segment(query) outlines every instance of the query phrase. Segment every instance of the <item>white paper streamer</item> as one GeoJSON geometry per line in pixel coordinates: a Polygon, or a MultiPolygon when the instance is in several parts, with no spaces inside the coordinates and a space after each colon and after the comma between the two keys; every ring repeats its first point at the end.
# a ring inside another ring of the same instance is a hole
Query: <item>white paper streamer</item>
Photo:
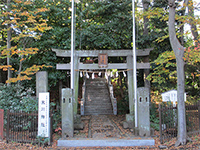
{"type": "Polygon", "coordinates": [[[105,78],[108,79],[108,76],[106,72],[105,74],[105,78]]]}
{"type": "Polygon", "coordinates": [[[81,71],[80,73],[80,77],[83,77],[83,75],[81,71]]]}
{"type": "Polygon", "coordinates": [[[116,77],[118,77],[118,70],[116,73],[116,77]]]}
{"type": "Polygon", "coordinates": [[[125,78],[126,76],[126,74],[123,70],[123,74],[125,78]]]}
{"type": "Polygon", "coordinates": [[[94,79],[94,72],[92,75],[92,79],[94,79]]]}
{"type": "Polygon", "coordinates": [[[101,72],[100,73],[99,71],[98,76],[101,76],[101,72]]]}
{"type": "Polygon", "coordinates": [[[89,78],[89,76],[87,72],[86,73],[86,77],[89,78]]]}
{"type": "Polygon", "coordinates": [[[111,72],[111,77],[113,77],[113,72],[111,72]]]}

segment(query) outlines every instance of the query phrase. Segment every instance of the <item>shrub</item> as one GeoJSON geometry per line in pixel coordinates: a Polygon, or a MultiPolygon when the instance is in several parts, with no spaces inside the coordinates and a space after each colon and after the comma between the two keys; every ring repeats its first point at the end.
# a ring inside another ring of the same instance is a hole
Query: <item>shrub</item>
{"type": "MultiPolygon", "coordinates": [[[[7,110],[21,111],[28,112],[37,111],[38,109],[38,101],[30,95],[33,93],[30,89],[26,89],[18,84],[12,84],[8,86],[5,84],[0,84],[0,109],[4,109],[4,115],[5,121],[6,119],[7,110]]],[[[6,124],[6,120],[5,122],[6,124]]]]}

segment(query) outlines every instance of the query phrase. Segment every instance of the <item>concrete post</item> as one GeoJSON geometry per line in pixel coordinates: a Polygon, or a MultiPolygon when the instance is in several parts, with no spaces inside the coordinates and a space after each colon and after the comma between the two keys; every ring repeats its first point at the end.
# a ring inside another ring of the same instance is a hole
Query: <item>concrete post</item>
{"type": "Polygon", "coordinates": [[[150,136],[150,118],[149,101],[150,101],[149,94],[149,89],[144,87],[141,87],[137,89],[137,93],[138,109],[138,122],[139,136],[150,136]]]}
{"type": "Polygon", "coordinates": [[[74,123],[73,110],[72,93],[72,89],[68,88],[63,88],[62,91],[62,138],[65,139],[68,137],[73,137],[74,135],[74,123]]]}
{"type": "Polygon", "coordinates": [[[45,71],[40,71],[36,73],[36,96],[38,100],[39,98],[39,93],[46,92],[48,92],[48,73],[45,71]]]}

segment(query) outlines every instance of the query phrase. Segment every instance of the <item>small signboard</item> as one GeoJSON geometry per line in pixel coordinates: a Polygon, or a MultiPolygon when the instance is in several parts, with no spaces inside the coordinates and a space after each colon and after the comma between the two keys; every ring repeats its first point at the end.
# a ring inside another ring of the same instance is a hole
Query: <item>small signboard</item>
{"type": "Polygon", "coordinates": [[[98,57],[98,64],[99,68],[104,68],[108,67],[108,55],[106,54],[99,54],[98,57]]]}
{"type": "MultiPolygon", "coordinates": [[[[161,94],[162,96],[163,103],[164,102],[170,101],[173,102],[173,105],[176,106],[177,98],[177,90],[171,90],[166,92],[165,92],[161,94]]],[[[184,95],[184,99],[186,102],[186,92],[184,95]]]]}
{"type": "Polygon", "coordinates": [[[50,124],[49,109],[49,92],[44,92],[46,93],[39,93],[39,97],[38,110],[38,136],[43,137],[50,137],[50,124]]]}

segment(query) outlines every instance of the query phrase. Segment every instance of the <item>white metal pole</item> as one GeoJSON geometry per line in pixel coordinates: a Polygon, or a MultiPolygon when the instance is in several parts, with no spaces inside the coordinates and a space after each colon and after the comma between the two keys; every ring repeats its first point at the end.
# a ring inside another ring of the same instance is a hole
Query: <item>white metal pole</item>
{"type": "Polygon", "coordinates": [[[138,127],[138,116],[137,111],[138,113],[137,108],[137,75],[136,70],[137,72],[136,67],[136,61],[137,63],[136,58],[137,60],[136,53],[135,38],[135,2],[136,1],[132,0],[132,4],[133,20],[133,82],[134,86],[133,84],[134,89],[133,90],[134,94],[135,110],[135,127],[138,127]]]}
{"type": "Polygon", "coordinates": [[[72,6],[71,19],[71,89],[74,89],[74,0],[72,0],[72,4],[71,8],[72,6]]]}

